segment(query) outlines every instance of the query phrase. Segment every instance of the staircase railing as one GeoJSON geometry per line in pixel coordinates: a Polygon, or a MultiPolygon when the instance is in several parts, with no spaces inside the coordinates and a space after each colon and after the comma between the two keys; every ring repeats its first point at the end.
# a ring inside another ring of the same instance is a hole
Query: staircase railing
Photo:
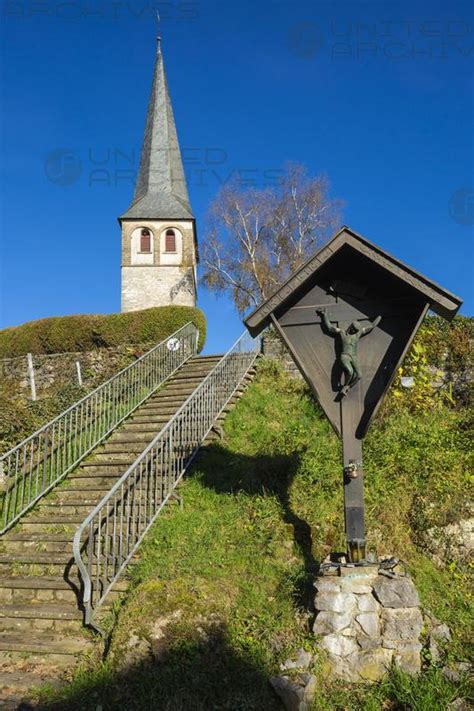
{"type": "Polygon", "coordinates": [[[134,362],[84,397],[5,454],[0,459],[0,534],[2,534],[65,476],[183,364],[196,353],[199,333],[193,323],[189,322],[134,362]]]}
{"type": "Polygon", "coordinates": [[[146,533],[169,498],[220,414],[239,386],[258,354],[259,342],[244,333],[204,379],[166,425],[87,517],[77,530],[73,541],[73,552],[83,583],[83,604],[85,615],[85,624],[94,626],[93,616],[127,565],[146,533]]]}

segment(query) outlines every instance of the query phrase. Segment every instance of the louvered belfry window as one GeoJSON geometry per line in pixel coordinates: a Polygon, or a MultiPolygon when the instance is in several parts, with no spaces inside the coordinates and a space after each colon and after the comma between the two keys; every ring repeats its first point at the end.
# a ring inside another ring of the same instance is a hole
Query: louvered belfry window
{"type": "Polygon", "coordinates": [[[165,252],[176,252],[176,237],[174,229],[167,229],[165,237],[165,252]]]}
{"type": "Polygon", "coordinates": [[[151,252],[151,235],[148,229],[145,228],[141,230],[140,239],[140,252],[151,252]]]}

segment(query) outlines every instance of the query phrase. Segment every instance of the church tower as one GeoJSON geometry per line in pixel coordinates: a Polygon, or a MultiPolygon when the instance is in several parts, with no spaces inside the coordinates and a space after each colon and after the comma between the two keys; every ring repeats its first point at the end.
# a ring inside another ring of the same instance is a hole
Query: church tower
{"type": "Polygon", "coordinates": [[[123,312],[173,304],[195,306],[196,300],[196,278],[197,246],[195,220],[191,209],[163,61],[160,38],[158,38],[157,54],[139,170],[132,205],[119,219],[122,231],[122,271],[121,300],[123,312]]]}

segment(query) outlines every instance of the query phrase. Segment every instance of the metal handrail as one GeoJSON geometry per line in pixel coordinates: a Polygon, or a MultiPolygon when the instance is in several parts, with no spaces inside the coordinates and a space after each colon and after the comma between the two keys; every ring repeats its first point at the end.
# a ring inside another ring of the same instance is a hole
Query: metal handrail
{"type": "Polygon", "coordinates": [[[81,399],[10,450],[0,457],[0,484],[2,489],[0,503],[0,535],[7,530],[73,469],[128,416],[166,381],[182,365],[197,352],[199,332],[193,323],[189,322],[162,341],[142,356],[81,399]]]}
{"type": "Polygon", "coordinates": [[[213,368],[164,427],[85,519],[76,532],[73,543],[73,553],[83,584],[82,599],[85,625],[94,626],[94,614],[103,602],[106,596],[125,568],[148,530],[167,501],[194,458],[201,444],[256,359],[259,349],[259,341],[245,332],[213,368]]]}

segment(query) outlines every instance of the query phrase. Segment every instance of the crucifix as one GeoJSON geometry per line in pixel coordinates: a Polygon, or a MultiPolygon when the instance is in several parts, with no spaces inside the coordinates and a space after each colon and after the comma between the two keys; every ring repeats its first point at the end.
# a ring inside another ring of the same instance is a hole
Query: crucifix
{"type": "MultiPolygon", "coordinates": [[[[381,308],[380,300],[365,299],[355,285],[345,283],[343,292],[336,291],[337,281],[332,283],[324,296],[325,303],[316,303],[322,296],[317,289],[312,288],[313,296],[291,305],[279,319],[272,317],[274,328],[285,338],[296,361],[300,360],[300,369],[305,370],[299,350],[304,351],[304,344],[295,329],[319,328],[315,333],[318,346],[309,369],[318,375],[309,376],[310,381],[316,377],[318,397],[324,408],[327,389],[331,388],[331,397],[336,407],[333,417],[337,420],[337,430],[342,440],[344,517],[349,559],[354,563],[362,562],[366,556],[362,442],[362,438],[357,436],[357,425],[361,418],[363,410],[363,387],[357,387],[358,383],[372,375],[374,348],[366,347],[360,358],[359,343],[362,338],[369,335],[382,321],[382,315],[375,312],[381,308]],[[353,291],[359,295],[350,303],[345,300],[353,291]]],[[[405,304],[399,299],[398,303],[383,309],[384,316],[392,320],[402,317],[405,304]]],[[[308,370],[305,377],[308,381],[308,370]]]]}
{"type": "Polygon", "coordinates": [[[253,337],[271,324],[287,348],[342,442],[342,469],[344,493],[344,516],[348,557],[351,564],[363,564],[366,554],[362,452],[363,439],[429,308],[448,319],[453,319],[462,301],[348,228],[343,228],[296,272],[268,299],[257,307],[244,321],[253,337]]]}
{"type": "Polygon", "coordinates": [[[358,343],[360,338],[368,334],[377,326],[381,319],[381,316],[377,316],[368,326],[362,327],[360,320],[354,320],[346,329],[340,328],[332,324],[324,306],[316,310],[320,315],[328,333],[339,337],[341,346],[341,351],[339,357],[341,367],[345,375],[345,382],[341,387],[340,391],[342,396],[346,395],[349,391],[361,378],[361,372],[358,355],[358,343]]]}

